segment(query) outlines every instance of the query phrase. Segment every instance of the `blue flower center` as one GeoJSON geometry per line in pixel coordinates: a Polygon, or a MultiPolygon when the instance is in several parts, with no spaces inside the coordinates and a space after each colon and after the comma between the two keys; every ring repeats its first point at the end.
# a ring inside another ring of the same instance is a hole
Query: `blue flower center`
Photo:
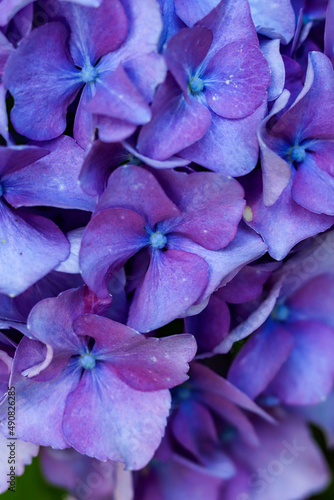
{"type": "Polygon", "coordinates": [[[81,77],[84,83],[94,83],[98,76],[98,72],[95,67],[93,67],[90,63],[86,63],[88,64],[85,64],[81,71],[81,77]]]}
{"type": "Polygon", "coordinates": [[[79,361],[81,365],[84,369],[92,369],[95,367],[96,363],[95,357],[90,353],[87,353],[81,356],[79,361]]]}
{"type": "Polygon", "coordinates": [[[150,243],[153,248],[162,249],[166,246],[167,241],[167,237],[162,233],[158,231],[157,231],[150,236],[150,243]]]}
{"type": "Polygon", "coordinates": [[[221,432],[219,437],[221,442],[224,443],[228,443],[234,440],[237,436],[237,431],[235,427],[231,425],[229,425],[221,432]]]}
{"type": "Polygon", "coordinates": [[[274,309],[273,308],[272,316],[276,321],[280,321],[283,322],[287,320],[290,314],[290,310],[289,309],[286,305],[282,304],[278,304],[280,305],[276,305],[274,309]]]}
{"type": "Polygon", "coordinates": [[[0,197],[2,197],[4,190],[2,185],[0,181],[0,197]]]}
{"type": "Polygon", "coordinates": [[[202,79],[197,76],[193,76],[188,82],[188,87],[191,93],[193,94],[197,94],[203,91],[204,85],[204,83],[202,79]]]}
{"type": "Polygon", "coordinates": [[[291,160],[299,163],[304,161],[306,156],[306,152],[303,146],[295,146],[291,149],[290,156],[291,160]]]}

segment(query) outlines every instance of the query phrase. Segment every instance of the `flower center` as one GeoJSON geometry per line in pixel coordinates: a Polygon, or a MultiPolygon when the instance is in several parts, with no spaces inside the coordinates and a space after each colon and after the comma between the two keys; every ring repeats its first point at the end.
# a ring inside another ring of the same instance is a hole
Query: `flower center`
{"type": "Polygon", "coordinates": [[[299,163],[304,161],[306,156],[306,152],[304,148],[301,146],[295,146],[291,149],[290,156],[291,160],[299,163]]]}
{"type": "Polygon", "coordinates": [[[191,93],[193,94],[197,94],[203,91],[204,85],[204,83],[202,79],[197,76],[193,76],[188,82],[188,87],[191,93]]]}
{"type": "Polygon", "coordinates": [[[0,199],[2,197],[3,193],[4,192],[3,187],[0,181],[0,199]]]}
{"type": "Polygon", "coordinates": [[[290,314],[290,310],[289,309],[286,305],[282,304],[276,305],[272,312],[272,317],[277,321],[281,321],[283,322],[287,320],[290,314]]]}
{"type": "Polygon", "coordinates": [[[94,83],[98,76],[98,72],[95,67],[93,67],[90,63],[86,63],[82,69],[81,72],[81,77],[84,83],[94,83]]]}
{"type": "Polygon", "coordinates": [[[237,436],[237,431],[235,427],[231,425],[229,425],[225,427],[225,428],[220,434],[220,441],[223,443],[228,443],[234,440],[237,436]]]}
{"type": "Polygon", "coordinates": [[[167,241],[167,237],[163,234],[161,232],[157,231],[150,236],[150,241],[151,245],[153,248],[162,249],[166,246],[167,241]]]}
{"type": "Polygon", "coordinates": [[[90,353],[87,353],[81,356],[79,361],[81,365],[84,369],[91,369],[95,367],[96,363],[95,357],[90,353]]]}

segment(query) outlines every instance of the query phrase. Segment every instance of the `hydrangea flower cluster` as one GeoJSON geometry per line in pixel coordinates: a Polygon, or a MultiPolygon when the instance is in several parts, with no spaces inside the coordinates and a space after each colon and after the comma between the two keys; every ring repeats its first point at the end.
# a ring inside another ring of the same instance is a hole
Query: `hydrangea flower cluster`
{"type": "Polygon", "coordinates": [[[0,493],[15,489],[15,479],[38,454],[44,477],[77,500],[305,500],[328,486],[331,474],[324,454],[311,433],[310,423],[321,428],[330,448],[334,440],[334,0],[3,0],[0,5],[0,493]]]}

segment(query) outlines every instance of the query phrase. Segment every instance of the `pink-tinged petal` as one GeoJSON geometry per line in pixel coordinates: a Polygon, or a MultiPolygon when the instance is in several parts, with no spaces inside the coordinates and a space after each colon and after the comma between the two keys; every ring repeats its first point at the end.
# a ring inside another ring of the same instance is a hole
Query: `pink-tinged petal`
{"type": "Polygon", "coordinates": [[[277,202],[274,205],[267,207],[263,204],[261,191],[259,191],[260,179],[257,179],[257,183],[252,185],[252,189],[246,189],[246,196],[247,202],[250,208],[249,216],[247,216],[247,224],[260,234],[269,248],[269,252],[272,257],[277,260],[282,260],[288,253],[294,245],[307,238],[322,232],[331,227],[334,221],[333,217],[323,214],[319,214],[313,213],[294,202],[291,195],[292,180],[283,191],[277,202]],[[284,219],[284,225],[281,223],[284,219]]]}
{"type": "Polygon", "coordinates": [[[84,191],[91,195],[102,194],[106,186],[109,173],[121,163],[124,159],[124,151],[121,145],[117,143],[113,144],[105,143],[99,140],[96,140],[88,151],[82,165],[82,169],[79,177],[81,185],[84,191]]]}
{"type": "Polygon", "coordinates": [[[153,250],[150,265],[142,282],[137,288],[131,305],[127,324],[141,332],[147,332],[163,326],[178,317],[182,317],[186,311],[201,295],[207,284],[209,272],[209,267],[203,258],[191,253],[172,249],[167,251],[153,250]]]}
{"type": "Polygon", "coordinates": [[[236,471],[231,458],[226,455],[220,445],[214,420],[210,412],[206,407],[194,400],[190,400],[185,402],[178,407],[171,420],[170,425],[173,436],[179,443],[179,444],[194,456],[199,463],[206,467],[207,471],[214,476],[224,479],[228,479],[234,475],[236,471]]]}
{"type": "Polygon", "coordinates": [[[210,299],[206,308],[199,315],[190,316],[185,319],[185,327],[186,331],[194,335],[198,345],[199,352],[208,352],[214,349],[228,334],[230,326],[230,315],[229,310],[225,302],[219,298],[219,294],[213,294],[210,299]]]}
{"type": "Polygon", "coordinates": [[[124,462],[127,468],[136,470],[145,466],[152,457],[160,442],[163,435],[170,406],[170,395],[168,390],[149,392],[135,391],[119,379],[110,371],[105,363],[101,363],[95,371],[86,370],[78,386],[67,398],[63,421],[63,432],[70,445],[80,452],[101,460],[113,460],[124,462]]]}
{"type": "Polygon", "coordinates": [[[187,373],[189,369],[188,363],[196,355],[196,341],[191,335],[184,334],[158,339],[153,337],[147,338],[129,327],[100,316],[87,315],[75,320],[74,327],[76,334],[92,336],[96,341],[92,350],[92,354],[106,362],[109,370],[129,386],[139,391],[155,391],[174,387],[188,379],[187,373]]]}
{"type": "Polygon", "coordinates": [[[334,178],[328,173],[317,166],[311,155],[308,154],[304,162],[300,164],[294,177],[292,189],[292,196],[295,202],[306,209],[316,213],[323,213],[329,215],[334,215],[334,178]]]}
{"type": "Polygon", "coordinates": [[[295,345],[288,359],[277,374],[274,380],[267,389],[268,393],[272,394],[277,397],[283,402],[287,404],[315,404],[321,402],[326,398],[333,386],[334,369],[332,359],[329,353],[333,352],[334,346],[334,329],[323,323],[313,320],[301,321],[289,322],[288,327],[295,340],[295,345]]]}
{"type": "Polygon", "coordinates": [[[1,278],[0,292],[11,296],[15,296],[23,292],[57,266],[61,261],[65,260],[69,252],[69,244],[67,239],[56,225],[51,221],[41,216],[23,213],[19,210],[14,211],[7,207],[4,203],[0,203],[0,218],[1,222],[0,229],[0,274],[1,278]]]}
{"type": "MultiPolygon", "coordinates": [[[[39,446],[35,444],[19,440],[15,442],[15,461],[11,463],[15,470],[15,476],[20,476],[24,473],[25,465],[30,465],[33,458],[37,456],[39,451],[39,446]]],[[[0,454],[0,493],[5,493],[8,489],[10,483],[6,482],[12,478],[8,476],[10,469],[9,455],[5,451],[10,451],[14,449],[6,446],[11,442],[0,432],[0,449],[4,451],[0,454]]]]}
{"type": "Polygon", "coordinates": [[[224,0],[219,3],[205,18],[198,21],[197,26],[204,26],[210,29],[213,33],[214,38],[208,56],[208,60],[219,50],[224,46],[230,43],[243,41],[258,46],[259,42],[257,36],[251,16],[248,0],[224,0]]]}
{"type": "MultiPolygon", "coordinates": [[[[15,437],[30,442],[44,446],[50,446],[63,449],[69,446],[64,437],[61,428],[66,399],[67,395],[75,388],[80,379],[80,370],[76,370],[69,366],[59,375],[49,381],[40,382],[36,381],[32,378],[26,378],[20,374],[21,369],[27,361],[25,358],[25,349],[31,340],[24,338],[17,349],[14,359],[13,370],[9,385],[15,387],[15,407],[16,411],[15,432],[15,437]]],[[[0,415],[0,428],[5,434],[8,428],[7,417],[7,405],[2,405],[0,415]]]]}
{"type": "Polygon", "coordinates": [[[114,208],[125,208],[133,211],[139,214],[149,223],[152,228],[160,221],[169,218],[180,216],[180,212],[177,202],[174,203],[169,199],[153,174],[141,167],[133,165],[125,165],[118,168],[110,175],[107,187],[101,196],[95,212],[100,212],[107,209],[114,208]]]}
{"type": "Polygon", "coordinates": [[[221,250],[217,251],[208,250],[187,238],[176,235],[168,235],[168,244],[169,248],[173,248],[201,256],[207,263],[209,267],[209,277],[207,285],[200,299],[201,302],[208,298],[213,292],[230,281],[244,265],[260,257],[266,252],[267,248],[262,239],[252,231],[250,231],[241,226],[238,231],[234,239],[228,246],[221,250]]]}
{"type": "Polygon", "coordinates": [[[279,2],[267,2],[263,0],[250,0],[249,2],[253,21],[258,32],[270,38],[278,38],[285,44],[289,43],[294,35],[295,27],[295,14],[291,4],[290,0],[282,0],[279,2]]]}
{"type": "Polygon", "coordinates": [[[94,114],[101,115],[126,121],[137,125],[141,125],[149,122],[151,117],[150,108],[144,99],[140,94],[123,68],[121,63],[114,72],[107,74],[102,74],[99,78],[96,87],[96,92],[94,96],[87,106],[87,110],[94,114]]]}
{"type": "Polygon", "coordinates": [[[100,57],[105,55],[112,51],[118,49],[125,40],[128,32],[128,20],[124,8],[119,0],[104,0],[101,5],[94,9],[69,2],[62,3],[61,8],[61,12],[65,17],[71,29],[70,50],[74,61],[77,66],[83,67],[87,61],[94,65],[100,57]],[[103,28],[108,25],[108,29],[103,28]]]}
{"type": "Polygon", "coordinates": [[[82,344],[81,340],[75,335],[72,325],[74,320],[85,313],[85,308],[84,295],[85,289],[83,287],[76,289],[66,290],[57,297],[47,298],[39,302],[32,308],[27,321],[30,337],[53,347],[56,352],[58,350],[72,352],[77,352],[82,344]]]}
{"type": "Polygon", "coordinates": [[[171,75],[169,75],[164,83],[159,87],[152,106],[152,120],[146,125],[141,128],[138,139],[137,145],[139,152],[154,159],[163,160],[168,158],[172,155],[189,146],[204,136],[211,124],[211,115],[206,106],[194,98],[190,98],[189,104],[184,97],[181,90],[171,75]]]}
{"type": "Polygon", "coordinates": [[[268,90],[268,101],[270,102],[276,100],[280,96],[283,91],[285,84],[285,68],[282,56],[280,52],[280,40],[276,39],[272,40],[265,40],[260,40],[260,49],[270,67],[271,79],[270,84],[268,90]]]}
{"type": "Polygon", "coordinates": [[[0,174],[1,178],[6,175],[9,175],[44,157],[49,154],[48,150],[41,147],[35,146],[11,146],[13,145],[5,147],[3,146],[0,147],[0,174]]]}
{"type": "Polygon", "coordinates": [[[285,361],[286,361],[294,346],[294,339],[288,329],[269,321],[267,324],[254,334],[253,334],[234,359],[228,373],[228,380],[253,399],[254,399],[262,392],[273,379],[285,361]],[[251,377],[249,372],[252,366],[256,366],[256,370],[253,371],[251,377]]]}
{"type": "Polygon", "coordinates": [[[334,276],[331,268],[331,264],[326,258],[326,263],[328,266],[328,272],[313,277],[304,284],[301,280],[299,289],[291,295],[286,304],[288,308],[295,317],[306,317],[307,319],[319,321],[323,322],[334,328],[334,318],[332,310],[332,306],[334,298],[334,276]]]}
{"type": "Polygon", "coordinates": [[[209,169],[222,174],[235,177],[244,175],[252,171],[258,162],[259,150],[259,144],[257,136],[258,127],[266,111],[266,104],[262,104],[253,114],[245,118],[237,120],[232,120],[223,118],[211,112],[211,125],[204,137],[191,146],[178,153],[182,157],[195,162],[209,169]]]}
{"type": "Polygon", "coordinates": [[[202,27],[193,27],[195,28],[181,30],[175,35],[170,40],[164,55],[166,60],[167,66],[178,84],[186,95],[188,94],[188,85],[189,78],[195,74],[196,70],[205,58],[212,42],[213,37],[212,33],[208,28],[202,27]]]}
{"type": "Polygon", "coordinates": [[[79,175],[84,156],[84,151],[78,146],[74,140],[67,136],[62,136],[59,138],[48,142],[44,142],[42,146],[51,151],[49,155],[21,169],[3,176],[2,181],[4,192],[4,196],[11,205],[16,207],[25,206],[36,206],[40,205],[65,208],[75,208],[85,210],[93,211],[97,200],[83,192],[78,182],[79,175]],[[36,180],[38,179],[39,189],[36,189],[36,180]]]}
{"type": "Polygon", "coordinates": [[[244,118],[252,114],[266,99],[266,91],[270,82],[270,72],[269,67],[264,57],[258,47],[248,44],[240,42],[235,42],[227,45],[216,53],[209,63],[204,72],[203,77],[205,84],[204,92],[209,106],[216,114],[225,118],[236,119],[244,118]]]}
{"type": "Polygon", "coordinates": [[[81,248],[79,256],[79,261],[82,272],[83,279],[87,284],[98,296],[103,297],[108,296],[108,282],[112,275],[122,267],[127,261],[131,257],[148,243],[148,235],[145,229],[145,220],[138,214],[130,210],[120,208],[105,210],[94,217],[87,226],[83,236],[81,248]]]}
{"type": "Polygon", "coordinates": [[[13,96],[15,103],[11,113],[11,118],[16,131],[32,139],[41,141],[55,138],[63,132],[66,126],[66,116],[67,108],[74,99],[82,84],[79,75],[79,71],[68,58],[66,42],[69,34],[66,26],[58,22],[51,22],[31,32],[29,36],[25,38],[10,58],[7,64],[4,76],[5,86],[13,96]]]}
{"type": "Polygon", "coordinates": [[[308,498],[313,494],[325,488],[329,480],[329,474],[326,461],[303,419],[292,415],[282,418],[280,424],[274,427],[264,422],[258,422],[256,429],[260,442],[260,446],[246,453],[244,448],[236,445],[233,448],[240,461],[255,471],[255,477],[252,482],[253,487],[249,492],[251,500],[282,500],[282,492],[290,492],[288,498],[294,499],[301,498],[308,498]],[[266,477],[270,481],[267,481],[262,477],[266,477]],[[280,469],[280,475],[276,474],[280,469]]]}
{"type": "Polygon", "coordinates": [[[201,245],[211,250],[218,250],[228,245],[234,238],[245,207],[244,192],[240,184],[235,180],[215,173],[201,172],[190,174],[168,170],[169,171],[159,171],[156,175],[164,190],[169,197],[179,208],[182,214],[181,218],[161,223],[166,231],[184,235],[201,245]]]}

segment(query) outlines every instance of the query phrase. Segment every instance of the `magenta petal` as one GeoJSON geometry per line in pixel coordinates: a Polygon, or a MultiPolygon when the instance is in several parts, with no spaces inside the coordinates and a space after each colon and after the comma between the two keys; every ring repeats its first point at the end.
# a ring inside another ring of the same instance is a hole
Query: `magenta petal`
{"type": "Polygon", "coordinates": [[[63,421],[63,433],[69,444],[78,451],[101,460],[114,460],[124,462],[127,468],[136,470],[144,467],[152,457],[160,442],[163,435],[170,406],[170,395],[168,390],[149,392],[136,391],[117,378],[105,363],[101,363],[95,371],[86,371],[77,387],[67,398],[63,421]]]}
{"type": "Polygon", "coordinates": [[[271,321],[254,334],[250,338],[233,361],[229,371],[228,380],[253,399],[254,399],[264,390],[274,377],[288,357],[294,346],[294,339],[289,330],[272,322],[271,321]],[[252,366],[256,366],[256,370],[252,371],[252,376],[250,376],[250,371],[252,366]]]}
{"type": "Polygon", "coordinates": [[[190,76],[194,74],[197,68],[205,58],[212,42],[213,36],[211,31],[204,27],[195,27],[193,28],[180,30],[177,34],[173,36],[169,42],[165,53],[165,57],[168,68],[183,91],[187,96],[188,92],[187,84],[190,76]]]}
{"type": "Polygon", "coordinates": [[[83,192],[78,182],[79,175],[84,155],[83,150],[78,146],[74,140],[67,136],[62,136],[55,140],[43,143],[43,147],[47,148],[51,152],[47,156],[15,172],[3,176],[2,181],[4,189],[4,196],[11,205],[16,207],[25,206],[36,206],[41,205],[66,208],[75,208],[84,210],[93,211],[96,203],[95,198],[90,196],[83,192]],[[40,189],[36,189],[36,179],[38,179],[40,189]]]}
{"type": "Polygon", "coordinates": [[[158,339],[153,337],[147,338],[130,328],[103,317],[92,315],[86,315],[75,321],[74,327],[77,334],[87,335],[87,331],[96,340],[92,352],[97,357],[108,363],[108,369],[129,386],[139,391],[153,391],[170,388],[180,384],[188,379],[187,372],[189,368],[188,363],[196,354],[196,342],[191,335],[184,334],[158,339]]]}
{"type": "Polygon", "coordinates": [[[312,320],[307,321],[301,321],[289,322],[288,329],[293,334],[295,341],[295,346],[288,359],[282,367],[268,388],[268,392],[279,398],[284,404],[315,404],[320,402],[326,398],[332,388],[333,384],[334,369],[331,356],[327,354],[334,351],[334,329],[318,321],[312,320]]]}
{"type": "Polygon", "coordinates": [[[204,136],[211,123],[211,114],[205,105],[193,98],[188,103],[185,99],[180,89],[170,74],[164,83],[160,86],[158,90],[152,106],[152,119],[147,125],[143,126],[139,134],[137,145],[139,152],[154,159],[164,160],[183,149],[189,146],[204,136]]]}
{"type": "Polygon", "coordinates": [[[73,101],[82,83],[79,77],[79,71],[69,62],[66,45],[69,30],[60,22],[51,22],[31,32],[29,36],[25,38],[10,58],[7,64],[4,77],[4,81],[7,88],[14,97],[15,104],[11,112],[11,116],[15,129],[21,134],[35,140],[48,140],[59,136],[64,130],[66,126],[66,113],[68,105],[73,101]]]}
{"type": "Polygon", "coordinates": [[[126,263],[126,261],[147,244],[148,236],[145,230],[145,220],[138,214],[130,210],[119,208],[121,209],[110,209],[96,215],[89,223],[83,236],[81,250],[79,256],[79,260],[83,278],[90,288],[100,297],[107,296],[108,292],[107,286],[109,278],[126,263]]]}
{"type": "Polygon", "coordinates": [[[57,226],[49,220],[41,216],[26,214],[18,210],[14,212],[3,203],[0,203],[0,218],[1,222],[0,229],[0,292],[13,296],[17,295],[23,292],[30,286],[40,279],[57,266],[61,261],[65,260],[69,252],[69,244],[66,238],[57,226]]]}
{"type": "Polygon", "coordinates": [[[121,63],[114,72],[107,74],[101,74],[100,78],[96,87],[96,92],[94,96],[87,106],[87,110],[92,113],[122,120],[138,125],[144,124],[150,121],[151,115],[150,108],[144,99],[140,94],[123,68],[121,63]]]}
{"type": "Polygon", "coordinates": [[[128,325],[143,333],[160,327],[178,317],[182,317],[190,306],[195,303],[202,293],[207,284],[209,268],[205,260],[197,255],[177,250],[153,251],[150,265],[143,281],[137,288],[129,311],[128,325]]]}
{"type": "Polygon", "coordinates": [[[153,228],[156,223],[165,219],[180,216],[180,211],[177,205],[172,202],[166,195],[153,174],[141,167],[133,165],[126,165],[118,168],[110,175],[107,187],[101,196],[96,209],[97,212],[111,208],[124,208],[132,210],[142,216],[153,228]]]}
{"type": "Polygon", "coordinates": [[[216,53],[209,63],[204,73],[203,78],[205,82],[205,94],[210,108],[217,114],[223,117],[233,119],[239,119],[251,115],[266,99],[266,91],[270,82],[270,74],[269,67],[264,57],[258,47],[248,44],[235,42],[227,45],[216,53]]]}

